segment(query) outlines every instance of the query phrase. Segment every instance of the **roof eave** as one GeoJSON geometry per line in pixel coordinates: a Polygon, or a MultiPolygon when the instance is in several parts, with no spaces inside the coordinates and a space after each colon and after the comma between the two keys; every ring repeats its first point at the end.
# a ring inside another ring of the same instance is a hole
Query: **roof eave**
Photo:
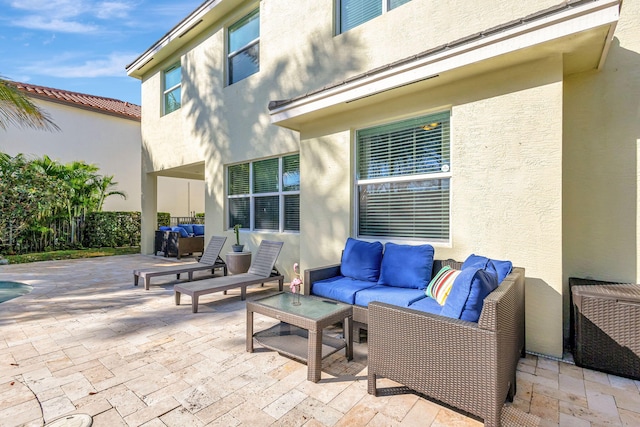
{"type": "Polygon", "coordinates": [[[526,23],[508,28],[503,31],[462,43],[446,49],[436,49],[434,53],[425,55],[410,61],[399,61],[401,65],[393,67],[387,67],[382,71],[368,74],[289,100],[270,102],[271,122],[280,126],[300,131],[301,124],[313,117],[331,114],[336,107],[366,98],[409,85],[431,79],[436,83],[437,77],[447,72],[483,62],[511,52],[520,51],[601,27],[608,27],[597,67],[601,68],[605,61],[619,17],[620,7],[620,0],[601,0],[587,3],[526,23]]]}

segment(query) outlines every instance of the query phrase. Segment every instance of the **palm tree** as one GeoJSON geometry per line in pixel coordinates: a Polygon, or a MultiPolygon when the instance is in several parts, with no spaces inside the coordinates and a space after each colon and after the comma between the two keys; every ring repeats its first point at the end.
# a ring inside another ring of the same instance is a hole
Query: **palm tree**
{"type": "Polygon", "coordinates": [[[54,123],[46,112],[42,110],[29,99],[30,98],[19,91],[15,83],[0,77],[0,128],[4,130],[10,125],[12,125],[23,128],[29,128],[47,130],[52,131],[61,129],[54,123]]]}
{"type": "Polygon", "coordinates": [[[103,205],[106,198],[110,196],[117,195],[121,197],[126,200],[127,196],[125,192],[115,190],[114,188],[118,183],[114,181],[113,182],[114,176],[112,175],[106,176],[99,177],[95,179],[95,185],[99,193],[99,199],[97,205],[97,210],[98,212],[102,211],[103,205]]]}

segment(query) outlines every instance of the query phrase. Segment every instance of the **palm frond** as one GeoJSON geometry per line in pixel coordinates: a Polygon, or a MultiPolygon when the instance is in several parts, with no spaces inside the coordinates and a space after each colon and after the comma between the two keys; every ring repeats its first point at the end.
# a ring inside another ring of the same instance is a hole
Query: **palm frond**
{"type": "Polygon", "coordinates": [[[15,85],[10,81],[0,78],[0,128],[4,130],[10,125],[22,128],[28,128],[52,131],[59,131],[60,129],[52,120],[48,114],[32,102],[29,97],[20,92],[15,85]]]}

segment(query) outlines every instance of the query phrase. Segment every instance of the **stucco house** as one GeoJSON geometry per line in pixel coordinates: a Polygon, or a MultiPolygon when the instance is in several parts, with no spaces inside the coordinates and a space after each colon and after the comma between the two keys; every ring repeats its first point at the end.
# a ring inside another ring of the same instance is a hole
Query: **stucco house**
{"type": "MultiPolygon", "coordinates": [[[[101,175],[113,175],[117,185],[116,190],[125,192],[127,199],[116,196],[105,199],[104,211],[141,211],[141,184],[140,173],[141,155],[140,106],[116,99],[58,89],[27,83],[16,82],[16,87],[30,98],[48,114],[61,130],[51,132],[11,127],[0,133],[0,151],[13,156],[20,153],[30,156],[40,157],[46,155],[59,162],[83,161],[97,165],[101,175]]],[[[158,211],[169,212],[175,216],[188,216],[192,212],[204,212],[204,184],[201,178],[194,180],[165,177],[160,180],[161,191],[158,200],[158,211]]]]}
{"type": "Polygon", "coordinates": [[[289,276],[294,261],[306,269],[338,262],[347,237],[407,243],[432,243],[437,257],[464,260],[471,252],[509,261],[526,268],[526,341],[528,351],[561,358],[569,327],[569,276],[637,282],[640,278],[639,173],[638,163],[640,78],[640,2],[619,0],[447,1],[436,4],[423,0],[344,0],[276,1],[207,0],[127,67],[129,76],[142,80],[143,252],[152,253],[158,176],[180,173],[200,175],[204,181],[207,235],[228,233],[235,223],[243,224],[242,240],[254,249],[262,238],[285,241],[277,267],[289,276]]]}

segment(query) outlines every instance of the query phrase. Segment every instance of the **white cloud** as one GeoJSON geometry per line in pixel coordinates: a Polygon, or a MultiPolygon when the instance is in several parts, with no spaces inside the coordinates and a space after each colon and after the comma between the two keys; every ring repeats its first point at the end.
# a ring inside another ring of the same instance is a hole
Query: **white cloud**
{"type": "Polygon", "coordinates": [[[56,18],[52,19],[44,18],[46,17],[31,15],[33,16],[28,16],[22,19],[14,19],[13,24],[17,26],[30,29],[41,30],[54,31],[66,33],[88,33],[96,31],[99,28],[94,25],[85,24],[75,21],[60,19],[56,18]]]}
{"type": "Polygon", "coordinates": [[[105,2],[98,3],[95,7],[95,14],[97,18],[103,19],[107,19],[116,18],[123,19],[128,17],[129,13],[135,6],[129,2],[111,1],[103,1],[105,2]]]}
{"type": "Polygon", "coordinates": [[[125,66],[133,60],[138,55],[134,53],[116,52],[112,53],[105,57],[90,59],[74,63],[77,57],[69,55],[64,55],[49,60],[31,64],[21,69],[22,72],[34,75],[42,75],[51,77],[68,78],[87,78],[110,77],[126,77],[125,66]]]}

